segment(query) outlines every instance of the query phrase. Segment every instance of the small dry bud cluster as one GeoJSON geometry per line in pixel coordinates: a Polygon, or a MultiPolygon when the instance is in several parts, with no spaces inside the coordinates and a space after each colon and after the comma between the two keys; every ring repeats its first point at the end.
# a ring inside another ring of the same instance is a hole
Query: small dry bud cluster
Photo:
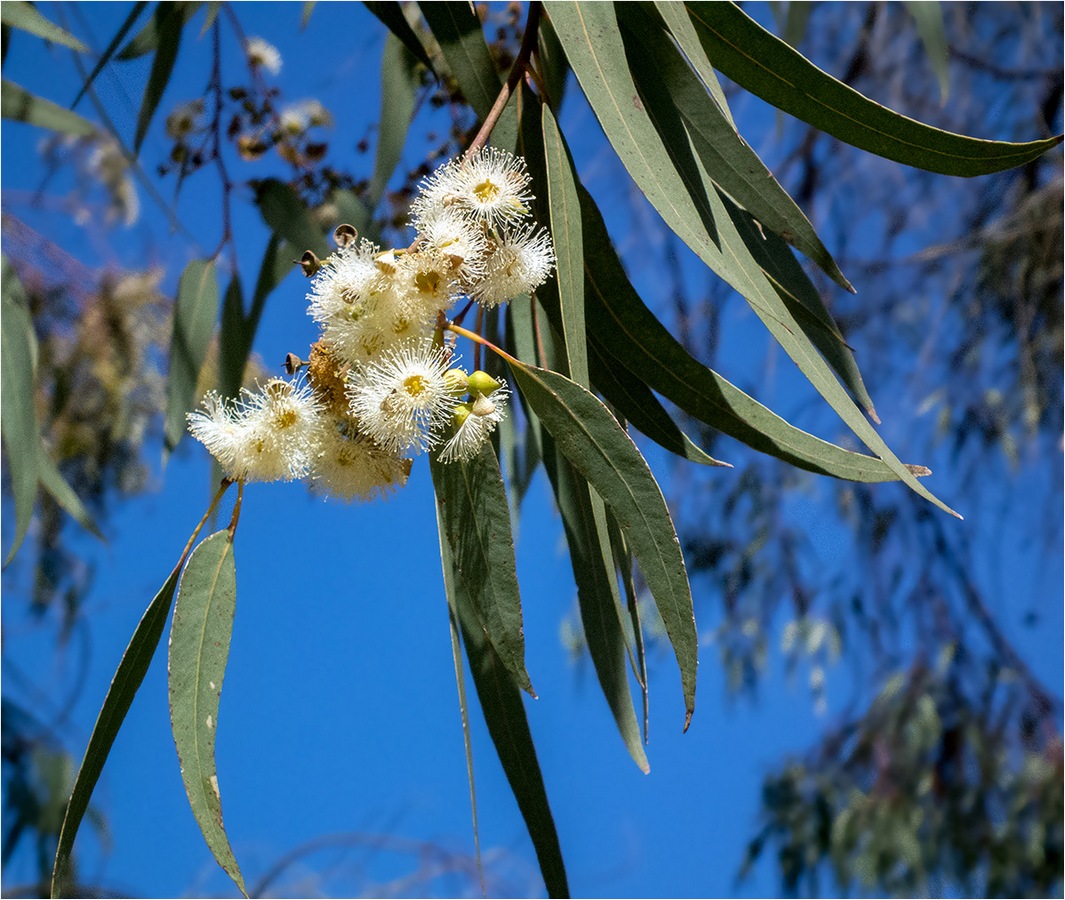
{"type": "MultiPolygon", "coordinates": [[[[413,454],[438,449],[441,462],[467,460],[476,455],[505,414],[508,387],[481,370],[467,375],[437,332],[438,319],[461,298],[468,297],[488,308],[541,286],[555,267],[554,249],[548,232],[529,224],[529,178],[523,160],[498,149],[484,149],[461,161],[450,161],[425,180],[411,210],[419,237],[409,249],[380,249],[343,224],[333,233],[339,249],[323,261],[305,257],[301,264],[311,281],[308,312],[321,327],[321,339],[313,346],[305,381],[273,379],[258,393],[244,392],[238,401],[224,402],[214,393],[205,398],[203,410],[189,414],[190,430],[216,457],[228,477],[246,482],[309,477],[313,489],[350,500],[382,496],[406,482],[413,454]]],[[[290,353],[290,370],[303,363],[290,353]]]]}

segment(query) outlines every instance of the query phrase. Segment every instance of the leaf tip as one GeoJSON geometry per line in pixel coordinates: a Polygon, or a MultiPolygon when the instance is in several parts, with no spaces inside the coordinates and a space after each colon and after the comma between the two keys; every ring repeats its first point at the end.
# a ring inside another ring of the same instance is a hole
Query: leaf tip
{"type": "Polygon", "coordinates": [[[867,407],[867,412],[872,421],[878,426],[882,424],[880,419],[876,411],[874,406],[870,403],[867,407]]]}
{"type": "Polygon", "coordinates": [[[911,464],[904,464],[906,469],[910,471],[915,477],[926,477],[932,475],[932,470],[926,466],[911,464]]]}
{"type": "Polygon", "coordinates": [[[686,733],[690,726],[694,711],[694,708],[688,708],[686,712],[684,725],[682,733],[686,733]]]}

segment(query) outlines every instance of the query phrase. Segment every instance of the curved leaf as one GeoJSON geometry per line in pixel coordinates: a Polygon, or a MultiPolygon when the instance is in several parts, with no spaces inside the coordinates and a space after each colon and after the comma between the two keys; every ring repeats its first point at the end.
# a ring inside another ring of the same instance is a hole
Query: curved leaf
{"type": "Polygon", "coordinates": [[[32,518],[37,491],[40,442],[34,399],[36,356],[36,339],[22,284],[14,268],[4,255],[2,262],[2,314],[0,318],[0,370],[0,428],[7,453],[16,520],[15,534],[4,565],[14,558],[28,530],[32,518]]]}
{"type": "MultiPolygon", "coordinates": [[[[618,5],[619,22],[630,32],[629,42],[637,42],[637,50],[628,55],[637,83],[653,81],[663,87],[688,125],[693,144],[711,178],[766,227],[780,235],[804,253],[844,289],[854,290],[802,211],[752,149],[738,134],[717,103],[713,101],[698,78],[664,34],[659,24],[640,3],[618,5]]],[[[675,4],[659,4],[671,8],[674,16],[684,20],[683,8],[675,4]]]]}
{"type": "Polygon", "coordinates": [[[192,553],[181,580],[171,628],[168,663],[171,722],[185,789],[195,818],[215,859],[246,896],[243,878],[224,831],[215,759],[215,746],[220,696],[229,652],[236,601],[236,578],[232,539],[227,529],[208,536],[192,553]]]}
{"type": "Polygon", "coordinates": [[[51,898],[59,898],[70,876],[69,862],[78,828],[87,810],[90,799],[124,719],[145,676],[161,638],[177,584],[180,571],[180,563],[171,573],[149,605],[133,634],[116,671],[95,724],[68,803],[59,835],[51,886],[51,898]]]}
{"type": "Polygon", "coordinates": [[[586,389],[555,372],[512,361],[512,373],[525,398],[554,439],[557,447],[609,506],[629,543],[657,605],[680,667],[686,708],[685,731],[694,709],[698,641],[688,580],[677,536],[662,492],[634,443],[602,403],[586,389]]]}
{"type": "Polygon", "coordinates": [[[458,577],[460,571],[452,555],[438,495],[437,515],[444,580],[452,621],[457,620],[462,630],[463,642],[485,721],[504,771],[531,837],[549,897],[569,897],[569,889],[559,842],[521,695],[510,673],[487,638],[476,612],[464,580],[458,577]]]}
{"type": "MultiPolygon", "coordinates": [[[[880,482],[896,480],[900,477],[879,458],[848,451],[794,427],[691,356],[652,313],[633,288],[610,241],[602,218],[590,197],[582,192],[586,248],[587,318],[594,349],[613,372],[625,367],[690,415],[753,448],[813,472],[859,482],[880,482]]],[[[916,474],[929,474],[923,467],[909,467],[916,474]]]]}
{"type": "Polygon", "coordinates": [[[475,458],[465,462],[440,463],[433,454],[430,465],[441,517],[457,572],[489,641],[519,688],[536,696],[525,667],[525,652],[520,595],[511,534],[510,513],[497,458],[488,441],[475,458]]]}
{"type": "Polygon", "coordinates": [[[95,126],[80,115],[50,101],[32,94],[13,82],[4,79],[0,85],[0,114],[2,118],[15,120],[71,135],[89,135],[95,132],[95,126]]]}
{"type": "Polygon", "coordinates": [[[466,100],[482,121],[487,116],[500,90],[502,83],[487,47],[481,22],[470,4],[449,2],[430,2],[421,4],[420,8],[466,100]]]}
{"type": "Polygon", "coordinates": [[[386,36],[381,67],[381,109],[373,179],[368,190],[371,207],[376,205],[400,159],[414,110],[416,95],[420,80],[415,69],[416,61],[398,38],[391,33],[386,36]]]}
{"type": "Polygon", "coordinates": [[[321,229],[315,224],[302,200],[291,185],[275,179],[266,179],[256,185],[256,203],[266,224],[296,249],[298,255],[307,250],[311,250],[321,258],[327,257],[331,251],[321,229]]]}
{"type": "Polygon", "coordinates": [[[380,2],[373,0],[365,0],[364,5],[378,20],[388,28],[427,69],[433,72],[433,66],[422,44],[406,19],[399,3],[392,0],[384,0],[380,2]]]}
{"type": "Polygon", "coordinates": [[[918,34],[923,44],[933,71],[939,84],[941,103],[946,103],[949,93],[949,77],[948,50],[944,28],[944,14],[941,4],[938,0],[923,0],[919,3],[914,0],[904,0],[907,9],[914,19],[918,34]]]}
{"type": "Polygon", "coordinates": [[[151,122],[168,85],[179,51],[182,31],[186,22],[181,4],[163,4],[162,12],[159,16],[157,25],[158,45],[145,88],[138,116],[134,142],[134,154],[139,153],[151,122]]]}
{"type": "Polygon", "coordinates": [[[61,44],[81,53],[88,53],[90,48],[45,17],[31,4],[22,0],[6,0],[0,7],[0,22],[40,37],[49,42],[61,44]]]}
{"type": "Polygon", "coordinates": [[[541,118],[551,231],[556,253],[556,283],[565,349],[567,370],[572,380],[584,386],[589,385],[584,313],[584,263],[582,243],[581,214],[572,160],[550,108],[544,104],[541,113],[541,118]]]}
{"type": "Polygon", "coordinates": [[[158,2],[152,16],[142,29],[118,54],[116,58],[123,61],[139,57],[157,50],[166,31],[163,21],[175,14],[182,25],[186,24],[197,12],[202,3],[177,0],[177,2],[158,2]]]}
{"type": "Polygon", "coordinates": [[[186,415],[198,399],[194,396],[197,383],[218,314],[219,298],[214,261],[194,260],[188,263],[180,279],[174,310],[173,326],[170,347],[170,368],[167,380],[167,408],[165,428],[166,447],[171,450],[176,447],[185,431],[186,415]]]}
{"type": "Polygon", "coordinates": [[[70,106],[71,110],[75,108],[94,82],[97,76],[114,56],[117,49],[148,4],[145,0],[137,0],[133,5],[128,15],[99,58],[90,73],[84,80],[82,86],[70,106]]]}
{"type": "Polygon", "coordinates": [[[901,115],[873,101],[819,69],[789,45],[761,27],[733,3],[687,1],[685,5],[709,58],[716,68],[748,90],[781,109],[850,144],[877,155],[932,172],[967,177],[993,173],[1023,165],[1062,142],[1061,136],[1025,143],[1016,143],[982,140],[937,129],[901,115]]]}
{"type": "Polygon", "coordinates": [[[89,532],[101,540],[105,540],[104,536],[77,494],[64,478],[46,448],[42,446],[39,450],[38,459],[38,474],[41,486],[50,494],[57,504],[89,532]]]}

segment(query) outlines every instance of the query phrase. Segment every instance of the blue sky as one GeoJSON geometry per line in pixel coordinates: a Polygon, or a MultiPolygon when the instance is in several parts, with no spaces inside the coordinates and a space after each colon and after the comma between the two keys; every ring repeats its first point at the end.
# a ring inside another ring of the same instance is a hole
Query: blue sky
{"type": "MultiPolygon", "coordinates": [[[[419,459],[407,488],[386,503],[350,507],[312,497],[300,484],[254,485],[247,488],[237,541],[238,608],[218,730],[218,768],[228,834],[250,887],[290,848],[319,836],[349,831],[433,842],[462,855],[473,851],[463,746],[427,466],[419,459]]],[[[560,639],[560,621],[573,610],[575,592],[548,486],[539,475],[523,510],[517,549],[529,669],[540,699],[526,705],[575,896],[666,896],[765,895],[779,891],[776,872],[763,863],[745,883],[734,882],[747,840],[753,835],[762,778],[786,756],[809,747],[852,692],[845,665],[829,672],[829,715],[817,716],[802,670],[791,679],[778,652],[771,652],[756,704],[730,697],[713,646],[703,647],[697,714],[686,736],[678,672],[670,654],[660,648],[651,659],[651,775],[642,776],[623,749],[588,662],[572,664],[560,639]]],[[[23,613],[17,571],[6,589],[4,656],[50,697],[62,697],[78,683],[78,699],[64,738],[80,754],[118,659],[144,608],[167,574],[208,501],[210,467],[203,448],[187,440],[154,479],[156,489],[115,508],[106,546],[77,538],[98,573],[89,599],[89,649],[56,651],[54,623],[35,624],[23,613]]],[[[162,647],[111,755],[96,797],[111,829],[106,853],[84,825],[77,848],[86,877],[136,895],[236,894],[213,861],[187,807],[167,718],[165,657],[162,647]]],[[[349,152],[378,114],[378,69],[385,31],[359,4],[320,4],[304,34],[298,33],[300,4],[247,4],[236,7],[245,29],[282,49],[285,98],[320,97],[337,120],[329,139],[336,155],[349,152]]],[[[145,225],[108,241],[116,265],[164,265],[170,291],[186,261],[215,247],[219,233],[215,176],[207,170],[186,183],[177,211],[200,245],[174,235],[142,192],[145,225]]],[[[482,847],[512,891],[541,892],[532,849],[478,712],[472,720],[482,847]]],[[[256,346],[268,366],[307,347],[317,336],[304,304],[305,282],[294,272],[271,297],[256,346]]],[[[631,196],[617,187],[620,167],[609,155],[590,111],[571,96],[561,121],[589,187],[600,200],[613,196],[619,223],[631,196]]],[[[73,98],[79,83],[66,53],[17,33],[4,76],[63,104],[73,98]]],[[[200,95],[209,75],[210,42],[188,29],[177,71],[141,156],[149,171],[165,156],[162,117],[174,103],[200,95]]],[[[35,151],[42,132],[5,121],[2,152],[4,192],[34,190],[43,176],[35,151]]],[[[1021,630],[1007,608],[1003,623],[1050,685],[1061,684],[1061,609],[1036,632],[1021,630]]],[[[129,139],[148,62],[140,59],[105,72],[99,87],[129,139]]],[[[1061,583],[1061,557],[1038,563],[1031,547],[1016,547],[998,555],[1003,580],[1039,591],[1061,583]]],[[[235,206],[240,274],[252,286],[268,232],[250,204],[235,206]]],[[[84,4],[68,27],[99,50],[122,21],[127,4],[84,4]]],[[[729,303],[724,324],[736,347],[722,358],[740,368],[764,347],[741,303],[729,303]]],[[[93,266],[100,264],[77,227],[18,212],[93,266]]],[[[381,884],[413,868],[404,854],[378,853],[362,857],[364,877],[381,884]]],[[[904,439],[908,414],[904,398],[876,397],[889,443],[904,439]]],[[[794,506],[826,560],[840,551],[840,538],[820,521],[798,498],[794,506]]],[[[980,498],[946,481],[933,487],[970,513],[980,508],[980,498]]],[[[780,375],[760,396],[765,402],[802,405],[780,375]]],[[[5,887],[31,877],[32,861],[24,854],[5,871],[5,887]]],[[[713,595],[697,597],[700,624],[714,622],[713,595]]],[[[339,858],[327,852],[307,859],[308,871],[320,872],[339,858]]],[[[237,178],[274,174],[266,162],[237,170],[237,178]]],[[[237,48],[226,28],[228,71],[235,72],[237,48]]],[[[633,281],[649,290],[656,273],[636,270],[633,281]]],[[[647,453],[657,473],[671,470],[658,453],[647,453]]],[[[370,153],[354,163],[357,174],[369,175],[370,153]]],[[[41,3],[43,13],[60,21],[56,6],[41,3]]],[[[58,178],[47,190],[60,195],[68,186],[58,178]]],[[[686,276],[702,277],[685,257],[686,276]]]]}

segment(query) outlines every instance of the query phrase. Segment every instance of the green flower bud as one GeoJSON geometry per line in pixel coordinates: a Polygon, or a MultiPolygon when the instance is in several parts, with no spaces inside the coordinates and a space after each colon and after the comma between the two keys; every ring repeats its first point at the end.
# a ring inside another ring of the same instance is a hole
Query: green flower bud
{"type": "Polygon", "coordinates": [[[456,405],[453,412],[453,425],[457,430],[464,423],[471,413],[471,408],[469,404],[464,403],[456,405]]]}
{"type": "Polygon", "coordinates": [[[481,394],[487,397],[500,388],[502,384],[483,371],[478,370],[471,374],[468,379],[469,390],[472,395],[481,394]]]}

